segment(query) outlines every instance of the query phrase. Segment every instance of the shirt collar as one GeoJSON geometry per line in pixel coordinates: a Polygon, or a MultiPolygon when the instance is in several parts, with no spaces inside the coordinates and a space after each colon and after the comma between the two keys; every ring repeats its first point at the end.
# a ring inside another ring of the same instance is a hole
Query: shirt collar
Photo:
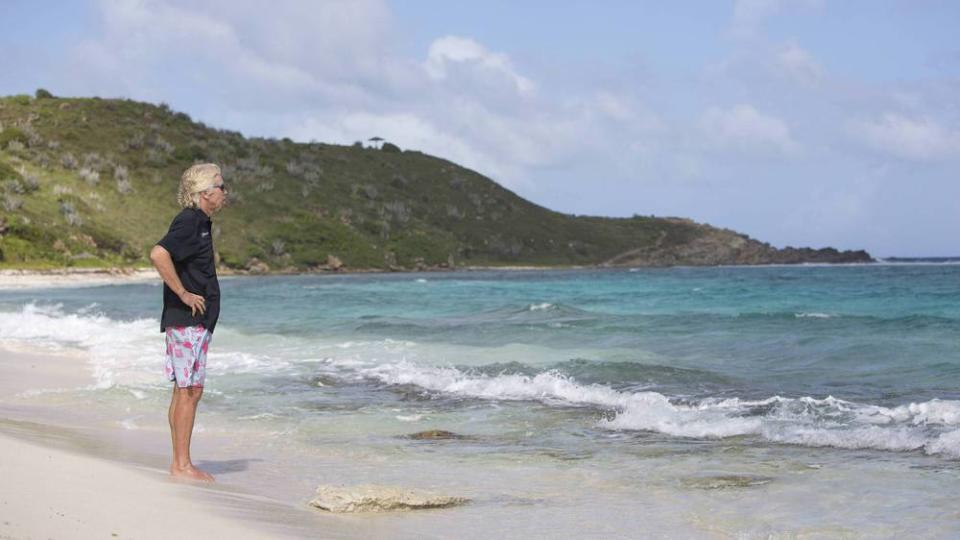
{"type": "Polygon", "coordinates": [[[194,210],[202,220],[204,220],[209,223],[213,223],[211,217],[206,214],[203,210],[198,207],[193,207],[192,210],[194,210]]]}

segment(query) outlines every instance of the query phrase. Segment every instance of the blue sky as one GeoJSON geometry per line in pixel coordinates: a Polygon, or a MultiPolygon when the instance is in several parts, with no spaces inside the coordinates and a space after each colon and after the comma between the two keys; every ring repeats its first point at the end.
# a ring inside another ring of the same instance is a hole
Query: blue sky
{"type": "Polygon", "coordinates": [[[960,4],[947,1],[746,0],[706,2],[387,1],[115,0],[68,2],[0,1],[0,94],[31,93],[39,86],[65,96],[95,95],[165,102],[208,124],[254,135],[344,143],[379,135],[401,146],[442,156],[479,171],[536,203],[568,213],[622,216],[636,214],[682,216],[740,231],[771,244],[868,250],[877,256],[960,255],[960,4]]]}

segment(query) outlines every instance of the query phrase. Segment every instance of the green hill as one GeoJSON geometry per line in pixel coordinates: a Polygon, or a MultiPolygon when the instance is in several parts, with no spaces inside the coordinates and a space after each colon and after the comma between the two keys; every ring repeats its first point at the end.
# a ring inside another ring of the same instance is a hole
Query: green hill
{"type": "Polygon", "coordinates": [[[816,261],[837,262],[870,260],[866,253],[829,250],[778,250],[740,234],[677,218],[612,218],[573,216],[552,211],[523,199],[484,176],[450,162],[415,151],[404,151],[386,142],[381,149],[245,137],[238,133],[209,127],[165,106],[125,100],[92,98],[60,99],[39,90],[36,97],[22,95],[0,98],[0,267],[133,266],[148,264],[146,254],[178,210],[174,197],[181,172],[197,160],[221,164],[230,193],[232,206],[215,218],[214,235],[222,265],[236,270],[257,266],[255,258],[273,269],[303,270],[324,266],[336,256],[347,268],[404,269],[469,265],[604,265],[743,264],[816,261]]]}

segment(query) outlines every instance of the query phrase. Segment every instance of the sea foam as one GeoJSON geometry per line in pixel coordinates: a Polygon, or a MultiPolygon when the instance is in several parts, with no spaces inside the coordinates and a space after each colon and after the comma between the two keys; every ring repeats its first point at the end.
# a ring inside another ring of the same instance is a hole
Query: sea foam
{"type": "Polygon", "coordinates": [[[534,375],[506,374],[494,376],[465,372],[453,367],[424,366],[407,361],[381,363],[367,367],[351,366],[359,376],[390,385],[415,385],[430,391],[489,400],[532,400],[559,406],[588,406],[608,410],[612,416],[598,421],[598,427],[613,430],[649,431],[690,438],[723,438],[739,436],[755,436],[772,442],[817,447],[895,451],[921,450],[927,453],[955,457],[960,456],[960,430],[943,433],[943,428],[960,424],[960,401],[934,400],[889,408],[847,401],[830,396],[822,399],[810,397],[791,398],[776,396],[761,400],[723,399],[708,398],[691,403],[679,402],[657,392],[622,392],[600,384],[582,384],[558,371],[549,371],[534,375]]]}
{"type": "MultiPolygon", "coordinates": [[[[147,318],[119,322],[99,313],[93,313],[89,306],[76,313],[66,313],[61,304],[44,304],[30,303],[13,312],[0,312],[0,344],[25,344],[55,348],[72,348],[85,351],[94,377],[90,389],[105,389],[120,386],[127,388],[136,396],[143,389],[168,385],[162,375],[164,338],[159,331],[159,320],[147,318]]],[[[250,373],[278,371],[290,365],[289,359],[264,353],[277,350],[282,343],[278,340],[266,338],[271,343],[256,345],[265,340],[263,336],[252,338],[236,335],[231,338],[253,352],[211,351],[208,360],[211,369],[232,373],[250,373]]],[[[218,336],[230,331],[221,327],[217,332],[218,336]]]]}
{"type": "MultiPolygon", "coordinates": [[[[680,400],[652,391],[621,391],[602,384],[583,384],[558,369],[532,374],[485,374],[452,367],[429,365],[435,354],[418,359],[416,342],[390,339],[342,341],[239,334],[225,328],[217,332],[228,334],[230,346],[210,352],[210,366],[220,374],[277,373],[290,369],[322,370],[326,375],[354,382],[372,381],[388,385],[414,385],[433,392],[490,400],[528,400],[561,407],[588,407],[601,410],[598,428],[620,431],[648,431],[693,438],[757,437],[774,443],[894,451],[919,451],[960,459],[960,401],[937,399],[888,407],[829,398],[771,396],[760,400],[706,398],[695,401],[680,400]]],[[[65,313],[61,305],[40,305],[31,303],[14,312],[0,312],[0,340],[75,347],[88,350],[95,378],[94,390],[122,386],[137,396],[138,389],[162,387],[162,340],[156,319],[117,321],[88,309],[83,313],[65,313]]]]}
{"type": "Polygon", "coordinates": [[[145,345],[158,335],[158,321],[149,319],[138,319],[131,321],[115,321],[101,314],[90,313],[86,308],[83,313],[65,313],[61,304],[41,305],[29,302],[16,312],[0,312],[0,342],[21,342],[57,347],[70,347],[88,350],[94,377],[93,388],[105,388],[115,385],[115,374],[119,371],[126,371],[142,364],[152,357],[156,364],[157,354],[150,355],[145,345]]]}

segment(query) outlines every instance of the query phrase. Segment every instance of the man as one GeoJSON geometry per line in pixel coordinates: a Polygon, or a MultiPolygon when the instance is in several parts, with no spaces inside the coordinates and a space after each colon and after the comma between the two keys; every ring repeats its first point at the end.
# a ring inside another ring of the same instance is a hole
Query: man
{"type": "Polygon", "coordinates": [[[166,333],[166,352],[165,373],[168,380],[174,382],[173,393],[168,413],[173,449],[173,457],[170,472],[171,476],[213,482],[213,476],[193,465],[190,455],[191,438],[197,407],[203,393],[207,352],[220,310],[220,291],[216,274],[210,217],[226,204],[227,192],[219,167],[214,164],[198,164],[187,169],[182,175],[177,200],[183,209],[173,220],[167,233],[151,250],[150,258],[164,282],[161,331],[166,333]]]}

